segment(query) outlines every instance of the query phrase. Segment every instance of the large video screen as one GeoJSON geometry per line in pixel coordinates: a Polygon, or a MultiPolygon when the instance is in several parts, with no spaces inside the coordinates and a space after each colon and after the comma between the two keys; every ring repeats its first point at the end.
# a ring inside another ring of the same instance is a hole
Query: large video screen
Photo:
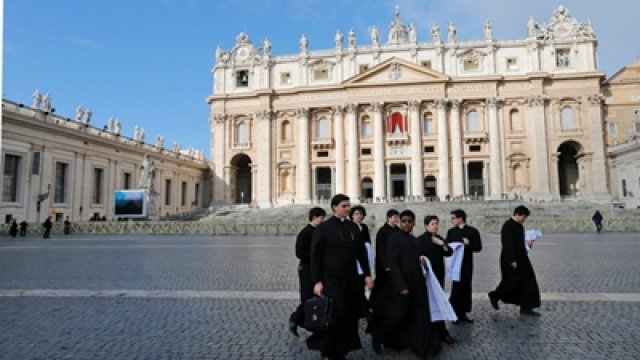
{"type": "Polygon", "coordinates": [[[145,190],[116,190],[114,194],[114,217],[127,217],[131,218],[142,217],[146,217],[145,194],[145,190]]]}

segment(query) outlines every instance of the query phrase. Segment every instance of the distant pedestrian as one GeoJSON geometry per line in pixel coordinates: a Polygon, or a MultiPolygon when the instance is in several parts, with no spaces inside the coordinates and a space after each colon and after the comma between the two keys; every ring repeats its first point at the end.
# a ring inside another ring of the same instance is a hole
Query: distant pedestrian
{"type": "Polygon", "coordinates": [[[26,220],[24,220],[19,224],[20,232],[20,236],[22,237],[26,236],[28,223],[27,224],[26,220]]]}
{"type": "Polygon", "coordinates": [[[603,217],[599,210],[596,210],[592,217],[592,220],[594,223],[595,224],[597,233],[599,233],[602,231],[602,227],[603,217]]]}
{"type": "Polygon", "coordinates": [[[67,215],[64,221],[64,233],[65,235],[69,235],[70,233],[70,223],[69,218],[67,215]]]}
{"type": "Polygon", "coordinates": [[[13,219],[10,224],[10,230],[9,232],[12,237],[16,237],[18,231],[18,227],[16,219],[13,219]]]}
{"type": "Polygon", "coordinates": [[[44,221],[43,225],[44,229],[43,238],[50,238],[50,233],[52,226],[51,216],[48,216],[46,220],[44,221]]]}
{"type": "Polygon", "coordinates": [[[541,300],[539,289],[533,268],[528,256],[527,249],[533,246],[533,241],[525,241],[525,233],[523,225],[530,214],[529,209],[523,206],[518,206],[514,211],[512,218],[505,222],[501,231],[502,250],[500,256],[500,266],[502,277],[501,281],[496,289],[488,293],[492,308],[499,310],[499,301],[512,304],[520,305],[520,315],[539,316],[541,315],[532,309],[540,307],[541,300]]]}

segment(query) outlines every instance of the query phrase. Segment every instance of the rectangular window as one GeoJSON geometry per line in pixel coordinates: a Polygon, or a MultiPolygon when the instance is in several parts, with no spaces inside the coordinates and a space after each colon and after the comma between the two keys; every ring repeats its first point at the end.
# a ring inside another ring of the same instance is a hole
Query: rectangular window
{"type": "Polygon", "coordinates": [[[289,72],[282,72],[284,73],[280,73],[280,83],[283,85],[290,85],[292,81],[291,78],[291,73],[289,72]]]}
{"type": "Polygon", "coordinates": [[[480,152],[481,150],[481,145],[470,145],[469,148],[469,152],[480,152]]]}
{"type": "Polygon", "coordinates": [[[32,162],[32,167],[31,171],[32,175],[39,175],[40,173],[40,154],[42,154],[38,151],[37,151],[33,153],[32,162]]]}
{"type": "Polygon", "coordinates": [[[424,68],[431,69],[432,67],[432,62],[429,60],[425,60],[421,62],[421,66],[426,67],[424,68]]]}
{"type": "Polygon", "coordinates": [[[434,153],[435,151],[435,150],[434,146],[425,146],[424,149],[424,153],[434,153]]]}
{"type": "Polygon", "coordinates": [[[131,173],[126,172],[124,173],[123,174],[123,178],[122,189],[127,190],[131,189],[131,180],[132,176],[131,173]]]}
{"type": "Polygon", "coordinates": [[[369,65],[365,64],[360,64],[359,67],[359,73],[362,73],[368,70],[369,69],[369,65]]]}
{"type": "Polygon", "coordinates": [[[361,135],[363,138],[370,138],[372,135],[372,126],[371,122],[367,121],[364,121],[362,124],[361,135]]]}
{"type": "Polygon", "coordinates": [[[187,182],[182,182],[181,185],[181,206],[186,206],[187,200],[187,182]]]}
{"type": "Polygon", "coordinates": [[[249,71],[247,70],[239,70],[237,71],[236,72],[236,87],[248,87],[249,81],[249,71]]]}
{"type": "Polygon", "coordinates": [[[371,155],[372,151],[371,153],[371,148],[362,148],[361,151],[361,155],[371,155]]]}
{"type": "Polygon", "coordinates": [[[636,133],[640,133],[640,122],[636,122],[635,125],[635,131],[636,133]]]}
{"type": "Polygon", "coordinates": [[[171,205],[171,181],[170,179],[166,179],[165,182],[165,205],[171,205]]]}
{"type": "Polygon", "coordinates": [[[199,206],[200,190],[200,183],[196,183],[195,185],[195,189],[194,204],[195,206],[199,206]]]}
{"type": "Polygon", "coordinates": [[[478,70],[479,68],[479,60],[477,59],[468,59],[463,61],[463,69],[466,71],[471,71],[478,70]]]}
{"type": "Polygon", "coordinates": [[[67,194],[68,171],[69,165],[68,163],[56,162],[55,169],[55,175],[54,198],[54,203],[65,203],[67,194]]]}
{"type": "Polygon", "coordinates": [[[329,73],[327,69],[318,69],[314,70],[314,79],[317,80],[327,80],[329,77],[329,73]]]}
{"type": "Polygon", "coordinates": [[[328,157],[329,155],[328,151],[318,151],[317,153],[317,157],[328,157]]]}
{"type": "Polygon", "coordinates": [[[608,131],[610,136],[616,136],[617,134],[617,128],[616,123],[609,123],[608,126],[608,131]]]}
{"type": "Polygon", "coordinates": [[[506,63],[507,70],[516,70],[518,69],[518,65],[517,58],[507,58],[506,63]]]}
{"type": "Polygon", "coordinates": [[[557,68],[568,68],[570,65],[570,58],[569,60],[570,50],[568,49],[557,49],[556,52],[556,64],[557,68]]]}
{"type": "Polygon", "coordinates": [[[626,180],[627,179],[622,179],[621,182],[622,189],[622,193],[623,197],[627,197],[628,195],[626,180]]]}
{"type": "Polygon", "coordinates": [[[19,198],[19,188],[21,157],[15,155],[5,154],[4,160],[3,181],[3,188],[2,201],[7,202],[17,202],[19,198]]]}
{"type": "Polygon", "coordinates": [[[92,199],[94,204],[102,204],[102,198],[104,178],[104,169],[100,168],[94,168],[93,175],[94,175],[93,184],[93,199],[92,199]]]}

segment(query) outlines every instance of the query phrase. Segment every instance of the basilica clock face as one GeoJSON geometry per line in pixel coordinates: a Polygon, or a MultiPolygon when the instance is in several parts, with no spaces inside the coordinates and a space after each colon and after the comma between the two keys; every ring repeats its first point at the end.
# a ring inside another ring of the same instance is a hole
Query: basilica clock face
{"type": "Polygon", "coordinates": [[[237,51],[237,57],[241,60],[245,60],[248,58],[249,54],[249,49],[245,47],[240,47],[237,51]]]}

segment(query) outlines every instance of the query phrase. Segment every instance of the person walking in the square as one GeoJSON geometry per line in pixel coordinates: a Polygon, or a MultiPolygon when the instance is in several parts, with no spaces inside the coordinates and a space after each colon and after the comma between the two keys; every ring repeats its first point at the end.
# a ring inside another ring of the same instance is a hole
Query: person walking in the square
{"type": "Polygon", "coordinates": [[[9,232],[12,237],[16,237],[18,232],[18,225],[16,219],[13,219],[10,224],[10,228],[9,232]]]}
{"type": "Polygon", "coordinates": [[[25,237],[26,236],[28,223],[27,224],[26,220],[24,220],[19,223],[20,228],[20,235],[21,237],[25,237]]]}
{"type": "Polygon", "coordinates": [[[295,256],[299,259],[298,272],[300,299],[300,303],[294,312],[290,315],[289,322],[289,330],[293,335],[298,336],[298,327],[303,326],[304,320],[304,302],[313,296],[313,286],[310,275],[310,252],[313,233],[318,225],[323,221],[326,215],[325,210],[319,207],[315,207],[309,210],[308,218],[309,222],[297,235],[295,246],[295,256]]]}
{"type": "Polygon", "coordinates": [[[599,233],[602,231],[602,227],[603,217],[599,210],[596,210],[592,217],[592,220],[594,223],[595,224],[597,233],[599,233]]]}
{"type": "Polygon", "coordinates": [[[51,216],[48,216],[46,220],[44,221],[43,225],[44,229],[43,238],[50,238],[50,233],[52,226],[51,216]]]}
{"type": "Polygon", "coordinates": [[[64,233],[65,235],[69,235],[70,233],[70,226],[71,224],[68,216],[66,216],[66,217],[63,224],[64,226],[64,233]]]}
{"type": "Polygon", "coordinates": [[[517,206],[514,211],[512,217],[504,223],[501,232],[501,238],[502,248],[500,256],[500,266],[502,277],[501,281],[496,289],[488,294],[492,306],[495,310],[499,310],[499,301],[520,306],[520,315],[539,316],[540,314],[532,309],[540,307],[541,299],[535,273],[527,253],[527,247],[533,246],[533,240],[525,244],[525,233],[523,225],[531,213],[525,206],[517,206]]]}
{"type": "Polygon", "coordinates": [[[467,214],[461,209],[451,211],[451,222],[454,226],[447,232],[446,243],[461,243],[464,248],[462,262],[460,270],[460,280],[452,282],[450,302],[459,320],[453,323],[455,324],[461,322],[473,323],[473,320],[468,317],[467,313],[471,312],[472,304],[472,288],[473,266],[473,253],[482,251],[482,244],[479,231],[475,228],[466,224],[467,214]]]}

